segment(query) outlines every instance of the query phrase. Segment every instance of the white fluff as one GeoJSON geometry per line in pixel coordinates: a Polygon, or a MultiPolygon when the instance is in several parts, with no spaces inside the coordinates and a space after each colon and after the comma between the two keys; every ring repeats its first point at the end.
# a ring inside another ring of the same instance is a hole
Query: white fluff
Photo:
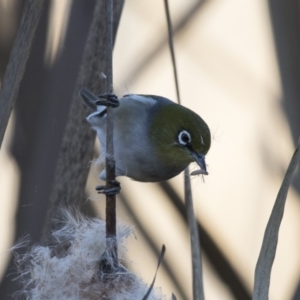
{"type": "MultiPolygon", "coordinates": [[[[109,248],[106,252],[105,225],[103,221],[97,218],[87,218],[78,213],[64,212],[65,220],[62,227],[52,233],[53,241],[51,246],[34,245],[26,254],[16,255],[17,244],[13,252],[16,256],[16,262],[19,269],[19,275],[18,279],[22,286],[22,290],[16,293],[14,296],[35,300],[41,300],[45,299],[54,300],[79,300],[92,299],[127,300],[142,299],[149,287],[138,277],[125,268],[119,269],[108,275],[102,272],[100,276],[96,276],[99,258],[104,256],[108,261],[112,259],[110,255],[109,248]]],[[[125,252],[124,241],[133,231],[130,227],[123,225],[119,225],[117,238],[118,244],[119,259],[122,261],[125,252]]],[[[165,299],[156,288],[148,299],[152,300],[165,299]]]]}

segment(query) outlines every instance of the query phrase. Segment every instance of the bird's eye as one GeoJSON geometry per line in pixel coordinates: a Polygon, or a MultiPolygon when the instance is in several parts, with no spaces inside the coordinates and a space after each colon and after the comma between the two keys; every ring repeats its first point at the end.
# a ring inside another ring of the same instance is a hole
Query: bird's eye
{"type": "Polygon", "coordinates": [[[178,137],[178,141],[181,145],[185,146],[191,142],[191,136],[189,132],[185,130],[181,130],[183,131],[179,132],[178,137]]]}

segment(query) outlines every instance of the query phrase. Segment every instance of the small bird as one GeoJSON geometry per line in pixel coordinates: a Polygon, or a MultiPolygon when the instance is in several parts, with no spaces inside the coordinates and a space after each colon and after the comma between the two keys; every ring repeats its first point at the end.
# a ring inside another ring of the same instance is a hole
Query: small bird
{"type": "MultiPolygon", "coordinates": [[[[127,176],[137,181],[146,182],[160,182],[171,178],[177,175],[187,167],[194,160],[202,169],[193,173],[208,175],[206,168],[205,156],[210,148],[211,142],[211,137],[209,128],[203,119],[193,111],[166,98],[159,96],[130,94],[122,97],[119,101],[119,106],[114,108],[114,129],[113,133],[114,151],[114,156],[116,164],[116,176],[127,176]]],[[[103,105],[97,105],[99,98],[86,89],[82,89],[81,95],[87,104],[96,111],[87,116],[87,120],[96,131],[99,139],[103,157],[105,157],[106,143],[106,107],[103,101],[99,103],[103,105]]],[[[106,180],[106,172],[104,168],[99,177],[103,180],[106,180]]]]}

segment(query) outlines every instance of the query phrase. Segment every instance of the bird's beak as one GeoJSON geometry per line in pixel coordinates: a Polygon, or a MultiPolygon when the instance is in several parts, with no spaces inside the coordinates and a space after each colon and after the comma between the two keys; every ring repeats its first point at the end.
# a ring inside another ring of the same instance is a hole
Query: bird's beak
{"type": "Polygon", "coordinates": [[[200,166],[200,170],[193,171],[191,174],[192,175],[200,175],[198,174],[208,175],[208,173],[206,169],[205,155],[201,153],[193,152],[192,151],[192,155],[196,163],[200,166]]]}

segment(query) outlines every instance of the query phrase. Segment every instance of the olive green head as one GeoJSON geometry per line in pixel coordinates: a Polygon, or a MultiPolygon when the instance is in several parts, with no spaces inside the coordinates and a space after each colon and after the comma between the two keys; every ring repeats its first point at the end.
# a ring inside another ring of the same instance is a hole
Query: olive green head
{"type": "Polygon", "coordinates": [[[164,167],[173,167],[182,170],[188,166],[188,164],[194,161],[198,163],[204,174],[208,174],[206,171],[205,157],[211,145],[211,137],[209,128],[202,118],[194,112],[187,108],[178,104],[172,103],[173,104],[163,105],[157,109],[153,115],[153,119],[151,123],[150,136],[154,149],[164,167]]]}

